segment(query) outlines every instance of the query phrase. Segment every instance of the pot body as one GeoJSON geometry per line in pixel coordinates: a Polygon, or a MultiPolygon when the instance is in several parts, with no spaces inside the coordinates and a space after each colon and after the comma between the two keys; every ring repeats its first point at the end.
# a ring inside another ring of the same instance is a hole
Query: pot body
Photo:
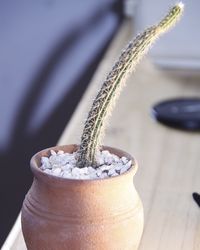
{"type": "MultiPolygon", "coordinates": [[[[50,154],[50,150],[46,149],[33,156],[31,163],[31,168],[34,174],[34,181],[28,193],[25,198],[22,209],[22,230],[28,250],[62,250],[66,249],[73,250],[133,250],[137,249],[140,241],[143,229],[143,209],[142,204],[133,184],[133,177],[137,169],[136,164],[128,171],[122,175],[105,179],[87,180],[77,180],[65,179],[49,175],[43,172],[38,168],[41,156],[46,156],[50,154]]],[[[58,146],[51,149],[58,150],[62,150],[66,152],[74,152],[77,148],[76,144],[66,146],[58,146]]],[[[134,161],[132,157],[126,153],[120,150],[108,147],[103,148],[119,156],[125,156],[134,161]]]]}

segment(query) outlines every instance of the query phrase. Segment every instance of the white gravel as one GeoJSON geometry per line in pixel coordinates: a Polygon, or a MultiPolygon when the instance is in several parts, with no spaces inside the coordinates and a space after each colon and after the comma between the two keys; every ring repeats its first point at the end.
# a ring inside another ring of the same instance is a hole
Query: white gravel
{"type": "Polygon", "coordinates": [[[79,168],[76,167],[76,152],[72,153],[73,154],[66,153],[63,151],[54,152],[52,149],[50,157],[41,157],[41,170],[48,174],[64,178],[71,179],[98,179],[107,178],[119,175],[125,172],[132,167],[132,161],[123,156],[121,158],[113,154],[106,150],[102,151],[97,155],[97,159],[99,164],[99,166],[95,169],[90,166],[89,167],[79,168]]]}

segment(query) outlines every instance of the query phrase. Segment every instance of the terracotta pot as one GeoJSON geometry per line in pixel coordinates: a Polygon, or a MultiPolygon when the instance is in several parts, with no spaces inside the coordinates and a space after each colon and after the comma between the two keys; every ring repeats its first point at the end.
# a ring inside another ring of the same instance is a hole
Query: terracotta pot
{"type": "Polygon", "coordinates": [[[74,152],[77,148],[77,145],[59,146],[44,150],[34,155],[31,161],[31,169],[34,175],[34,181],[24,201],[22,211],[22,230],[28,250],[65,250],[63,249],[76,250],[133,250],[137,249],[140,241],[143,229],[143,209],[142,204],[133,184],[133,178],[137,169],[137,165],[132,157],[121,150],[109,147],[103,147],[118,156],[125,156],[134,161],[134,167],[122,175],[105,179],[85,180],[77,180],[65,179],[49,175],[43,172],[38,168],[41,156],[46,156],[50,154],[50,149],[58,150],[62,150],[66,152],[74,152]]]}

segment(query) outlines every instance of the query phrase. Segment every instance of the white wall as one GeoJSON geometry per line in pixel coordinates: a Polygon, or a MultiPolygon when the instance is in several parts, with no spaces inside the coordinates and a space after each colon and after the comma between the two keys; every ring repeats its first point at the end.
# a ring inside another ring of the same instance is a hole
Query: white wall
{"type": "MultiPolygon", "coordinates": [[[[171,67],[178,68],[200,69],[200,0],[184,0],[185,8],[184,15],[180,22],[168,33],[163,36],[154,46],[150,53],[152,60],[157,64],[164,67],[173,68],[171,67]]],[[[134,23],[136,32],[140,31],[146,27],[153,24],[158,21],[162,17],[169,7],[176,3],[178,1],[170,0],[139,0],[137,6],[134,23]]]]}

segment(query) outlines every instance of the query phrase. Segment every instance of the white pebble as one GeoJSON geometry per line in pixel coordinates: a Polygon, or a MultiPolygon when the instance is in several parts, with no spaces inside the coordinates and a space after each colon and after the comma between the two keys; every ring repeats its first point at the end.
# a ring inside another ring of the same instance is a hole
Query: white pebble
{"type": "Polygon", "coordinates": [[[87,174],[88,174],[88,168],[86,167],[82,168],[80,168],[79,172],[84,175],[87,174]]]}
{"type": "Polygon", "coordinates": [[[72,169],[72,175],[75,176],[80,174],[80,169],[76,167],[72,169]]]}
{"type": "Polygon", "coordinates": [[[119,174],[115,172],[116,173],[114,173],[110,176],[118,176],[119,174]]]}
{"type": "Polygon", "coordinates": [[[70,179],[75,179],[74,176],[73,176],[70,174],[65,174],[64,172],[63,177],[63,178],[70,179]]]}
{"type": "Polygon", "coordinates": [[[102,150],[102,154],[106,155],[110,154],[108,150],[102,150]]]}
{"type": "Polygon", "coordinates": [[[98,160],[98,164],[101,165],[105,164],[104,163],[104,159],[103,158],[99,158],[98,160]]]}
{"type": "Polygon", "coordinates": [[[106,157],[105,160],[106,164],[110,165],[113,161],[112,157],[106,157]]]}
{"type": "Polygon", "coordinates": [[[68,164],[61,166],[61,168],[63,171],[67,171],[72,169],[72,165],[68,164]]]}
{"type": "Polygon", "coordinates": [[[100,177],[102,173],[102,170],[101,169],[97,169],[96,174],[99,178],[100,177]]]}
{"type": "Polygon", "coordinates": [[[117,162],[119,161],[119,157],[115,155],[113,155],[113,159],[116,163],[117,162]]]}
{"type": "Polygon", "coordinates": [[[50,150],[51,155],[56,155],[56,152],[54,150],[50,150]]]}
{"type": "Polygon", "coordinates": [[[49,159],[47,157],[43,157],[42,156],[41,161],[42,164],[41,169],[45,170],[43,169],[51,168],[51,166],[49,162],[49,159]]]}
{"type": "Polygon", "coordinates": [[[104,178],[108,177],[107,173],[103,172],[100,176],[100,178],[104,178]]]}
{"type": "Polygon", "coordinates": [[[56,168],[52,170],[52,174],[58,176],[60,175],[61,171],[61,169],[60,168],[56,168]]]}
{"type": "Polygon", "coordinates": [[[112,174],[116,173],[115,168],[114,170],[113,168],[109,170],[108,175],[114,175],[112,174]]]}
{"type": "Polygon", "coordinates": [[[128,160],[127,158],[123,156],[121,159],[124,165],[125,164],[129,161],[128,160]]]}
{"type": "Polygon", "coordinates": [[[53,172],[49,169],[46,169],[42,171],[46,172],[44,173],[50,174],[53,172]]]}
{"type": "Polygon", "coordinates": [[[95,169],[90,166],[89,168],[88,166],[88,172],[89,174],[93,174],[95,171],[95,169]]]}
{"type": "Polygon", "coordinates": [[[100,166],[100,169],[103,171],[111,169],[110,168],[110,166],[108,165],[102,165],[104,166],[100,166]]]}
{"type": "Polygon", "coordinates": [[[98,153],[96,157],[98,164],[96,168],[90,167],[92,166],[81,168],[76,167],[76,152],[72,153],[66,153],[60,149],[57,153],[53,150],[49,152],[51,153],[50,157],[41,157],[41,170],[48,174],[64,178],[71,179],[82,179],[86,180],[93,179],[99,179],[108,178],[113,176],[117,176],[127,171],[132,165],[132,161],[127,159],[125,156],[120,158],[116,155],[111,154],[108,150],[104,150],[98,153]]]}
{"type": "Polygon", "coordinates": [[[55,166],[53,167],[65,165],[68,161],[66,157],[63,157],[63,154],[62,156],[60,155],[61,156],[56,155],[52,155],[51,157],[50,155],[49,162],[53,165],[55,166]]]}
{"type": "Polygon", "coordinates": [[[80,178],[81,179],[85,180],[83,179],[89,179],[89,176],[87,175],[81,175],[80,178]]]}
{"type": "Polygon", "coordinates": [[[41,161],[42,165],[44,163],[49,163],[49,158],[47,157],[41,157],[41,161]]]}
{"type": "Polygon", "coordinates": [[[129,161],[128,162],[126,165],[127,166],[130,168],[132,164],[132,161],[131,160],[129,161]]]}
{"type": "Polygon", "coordinates": [[[126,165],[120,170],[120,174],[121,174],[127,171],[130,167],[126,165]]]}
{"type": "Polygon", "coordinates": [[[42,170],[47,169],[51,169],[51,165],[48,163],[43,163],[41,167],[42,170]]]}
{"type": "Polygon", "coordinates": [[[92,173],[89,175],[88,174],[89,179],[96,179],[97,177],[96,173],[94,172],[92,173]]]}
{"type": "Polygon", "coordinates": [[[65,153],[64,152],[63,150],[59,150],[57,153],[57,155],[61,155],[65,153]]]}
{"type": "Polygon", "coordinates": [[[115,168],[115,170],[118,170],[116,171],[121,170],[121,167],[122,169],[124,165],[120,163],[118,163],[118,164],[115,168]]]}

